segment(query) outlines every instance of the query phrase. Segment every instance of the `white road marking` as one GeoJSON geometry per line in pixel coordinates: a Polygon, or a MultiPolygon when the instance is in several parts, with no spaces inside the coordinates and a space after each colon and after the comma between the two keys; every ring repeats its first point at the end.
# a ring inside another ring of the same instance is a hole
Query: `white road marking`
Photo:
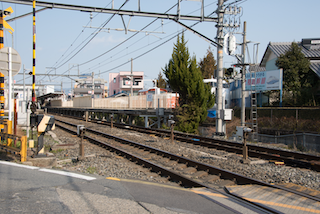
{"type": "Polygon", "coordinates": [[[39,171],[51,173],[63,175],[76,178],[87,180],[94,180],[97,178],[93,177],[87,176],[79,174],[63,171],[47,169],[38,167],[25,165],[21,164],[14,163],[6,161],[0,161],[0,164],[8,165],[13,166],[24,168],[31,169],[38,169],[39,171]]]}
{"type": "Polygon", "coordinates": [[[25,165],[14,163],[6,161],[0,161],[0,164],[8,165],[15,166],[23,168],[34,169],[39,169],[39,167],[25,165]]]}
{"type": "Polygon", "coordinates": [[[44,169],[39,169],[39,171],[53,173],[67,176],[72,177],[78,178],[86,180],[95,180],[96,178],[88,176],[78,174],[64,171],[61,171],[48,169],[42,168],[44,169]]]}

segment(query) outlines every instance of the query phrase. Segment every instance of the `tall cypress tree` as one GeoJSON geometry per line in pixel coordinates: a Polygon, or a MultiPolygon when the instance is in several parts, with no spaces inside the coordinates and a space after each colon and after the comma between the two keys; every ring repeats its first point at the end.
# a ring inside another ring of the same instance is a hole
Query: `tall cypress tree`
{"type": "Polygon", "coordinates": [[[198,128],[199,124],[205,120],[207,115],[207,109],[212,107],[214,103],[214,98],[210,91],[210,86],[203,83],[203,77],[199,67],[198,66],[195,57],[190,58],[189,53],[183,33],[180,39],[178,36],[177,42],[174,46],[172,57],[169,62],[165,67],[163,71],[167,79],[167,82],[171,89],[179,93],[179,106],[177,109],[177,116],[178,120],[176,126],[178,130],[190,133],[196,133],[198,128]]]}

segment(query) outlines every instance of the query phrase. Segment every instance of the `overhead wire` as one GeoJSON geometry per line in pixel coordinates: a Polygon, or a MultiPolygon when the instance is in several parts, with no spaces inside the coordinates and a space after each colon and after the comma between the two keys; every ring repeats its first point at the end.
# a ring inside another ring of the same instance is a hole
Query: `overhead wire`
{"type": "MultiPolygon", "coordinates": [[[[102,29],[103,28],[107,25],[116,14],[115,12],[114,14],[112,14],[110,18],[104,23],[101,26],[101,28],[97,29],[96,32],[94,32],[92,37],[79,49],[81,50],[78,50],[75,54],[62,64],[57,67],[58,68],[62,67],[64,65],[73,58],[89,44],[98,34],[102,29]]],[[[130,0],[126,0],[120,7],[118,10],[119,10],[130,0]]]]}
{"type": "MultiPolygon", "coordinates": [[[[68,59],[63,63],[56,67],[56,69],[57,69],[63,66],[64,65],[73,58],[82,50],[95,38],[102,29],[103,28],[107,25],[116,14],[115,12],[114,14],[112,14],[110,18],[101,25],[100,28],[98,28],[94,33],[90,34],[93,35],[90,39],[90,36],[84,41],[86,41],[89,37],[89,41],[86,42],[73,56],[68,59]]],[[[120,7],[118,10],[119,11],[129,0],[126,0],[120,7]]],[[[63,74],[64,74],[70,70],[70,67],[69,69],[62,73],[63,74]]],[[[77,49],[79,47],[78,45],[77,49]]],[[[74,67],[73,65],[72,69],[74,67]]]]}
{"type": "MultiPolygon", "coordinates": [[[[83,63],[79,64],[79,66],[81,66],[95,60],[95,59],[99,58],[104,55],[108,53],[118,47],[126,42],[138,34],[140,32],[137,32],[131,36],[119,44],[118,44],[112,48],[96,57],[87,61],[83,63]]],[[[144,30],[146,28],[152,24],[157,20],[160,18],[157,18],[151,22],[141,29],[140,31],[144,30]]],[[[177,5],[177,3],[174,5],[169,9],[164,13],[166,13],[170,11],[172,9],[177,5]]],[[[62,74],[66,73],[68,70],[63,73],[62,74]]],[[[104,27],[103,25],[102,29],[104,27]]],[[[100,30],[101,32],[101,27],[100,30]]],[[[113,15],[115,15],[114,13],[113,15]]]]}
{"type": "MultiPolygon", "coordinates": [[[[99,57],[109,52],[115,48],[119,46],[123,43],[130,39],[134,36],[137,35],[138,31],[137,33],[133,35],[126,40],[116,46],[112,49],[111,49],[104,53],[99,56],[97,57],[99,57]]],[[[155,21],[159,19],[160,18],[156,18],[156,19],[141,29],[140,31],[144,30],[147,27],[151,24],[155,22],[155,21]]],[[[137,41],[126,48],[126,49],[131,46],[135,44],[145,38],[146,37],[143,37],[137,41]]],[[[178,4],[175,4],[169,9],[165,12],[165,14],[175,7],[178,4]]],[[[108,63],[109,62],[105,62],[105,63],[101,65],[100,62],[97,66],[100,67],[108,63]]],[[[188,14],[188,15],[200,10],[201,9],[198,9],[193,11],[189,13],[188,14]]],[[[204,6],[207,7],[217,2],[214,2],[204,6]]],[[[125,50],[125,49],[110,57],[111,58],[112,58],[119,53],[125,50]]],[[[158,27],[154,30],[154,31],[160,28],[162,26],[158,27]]],[[[139,51],[137,50],[135,51],[130,52],[130,54],[134,52],[139,51]]],[[[155,42],[154,43],[160,42],[159,41],[159,40],[155,42]]],[[[146,47],[150,45],[147,45],[143,47],[146,47]]],[[[94,69],[96,66],[93,66],[94,69]]],[[[140,50],[143,48],[138,49],[140,50]]],[[[213,14],[212,12],[211,16],[213,14]]],[[[164,38],[166,38],[165,36],[164,38]]],[[[121,56],[120,58],[122,58],[121,56]]],[[[90,61],[92,61],[91,59],[90,61]]],[[[89,62],[88,60],[87,62],[89,62]]],[[[85,64],[84,62],[83,64],[85,64]]],[[[82,65],[81,63],[80,65],[82,65]]],[[[92,67],[91,68],[92,70],[92,67]]]]}
{"type": "MultiPolygon", "coordinates": [[[[164,42],[163,42],[160,44],[145,52],[141,54],[136,57],[132,58],[132,60],[135,60],[147,54],[161,46],[173,39],[177,37],[179,35],[185,32],[186,31],[188,30],[186,29],[182,29],[184,30],[180,30],[180,32],[173,36],[164,42]]],[[[122,63],[122,64],[105,71],[99,73],[101,74],[106,73],[113,70],[118,68],[129,63],[130,63],[130,61],[126,61],[128,62],[122,63]]],[[[202,21],[199,21],[190,26],[188,27],[193,27],[201,22],[202,21]]]]}
{"type": "MultiPolygon", "coordinates": [[[[74,40],[68,48],[61,56],[56,62],[55,64],[50,67],[53,68],[58,65],[58,63],[70,49],[78,39],[84,31],[86,29],[83,29],[74,40]]],[[[77,49],[80,45],[76,47],[71,53],[67,55],[67,57],[77,49]]],[[[101,13],[99,11],[93,18],[93,19],[101,13]]],[[[111,0],[109,3],[109,4],[104,7],[105,8],[109,6],[112,2],[111,0]]],[[[52,71],[54,70],[52,69],[51,69],[46,73],[48,74],[52,71]]],[[[93,20],[91,20],[85,25],[87,25],[93,20]]],[[[43,77],[40,81],[44,79],[46,77],[43,77]]],[[[87,38],[83,41],[85,41],[89,38],[87,38]]],[[[79,43],[81,44],[84,42],[79,43]]]]}
{"type": "MultiPolygon", "coordinates": [[[[98,56],[85,62],[80,64],[79,66],[83,65],[95,60],[95,59],[99,58],[104,55],[108,53],[121,45],[132,38],[140,32],[138,32],[136,33],[124,41],[110,49],[102,54],[101,54],[98,56]]],[[[166,41],[157,46],[150,50],[142,54],[134,59],[139,58],[157,48],[161,46],[167,42],[171,40],[180,34],[182,32],[180,32],[166,41]]],[[[142,30],[143,30],[149,26],[157,20],[160,18],[157,18],[150,23],[141,29],[142,30]]],[[[165,12],[166,13],[176,6],[178,4],[174,4],[170,9],[165,12]]],[[[122,64],[121,65],[116,67],[117,68],[128,63],[129,62],[126,62],[122,64]]],[[[141,39],[139,40],[133,44],[131,45],[133,45],[138,42],[142,40],[141,39]]],[[[214,3],[212,3],[205,6],[206,7],[213,4],[214,3]]],[[[193,26],[199,23],[200,21],[195,24],[191,26],[193,26]]],[[[197,10],[194,11],[190,13],[193,13],[197,11],[197,10]]],[[[104,73],[109,71],[110,70],[103,72],[104,73]]],[[[102,28],[106,25],[105,23],[102,28]]],[[[134,51],[130,53],[137,52],[135,51],[134,51]]],[[[99,31],[100,33],[101,29],[101,27],[99,31]]],[[[101,67],[99,62],[99,67],[101,67]]],[[[209,15],[209,16],[213,14],[214,12],[213,13],[209,15]]],[[[67,69],[66,73],[68,71],[67,69]]],[[[184,29],[183,32],[185,31],[184,29]]],[[[90,42],[92,39],[89,41],[90,42]]],[[[63,65],[59,66],[60,67],[63,65]]],[[[200,10],[199,8],[198,10],[200,10]]]]}
{"type": "MultiPolygon", "coordinates": [[[[85,62],[80,64],[80,66],[81,66],[95,60],[96,59],[97,59],[113,50],[121,45],[132,38],[138,34],[140,33],[138,32],[137,32],[122,42],[105,52],[96,57],[85,62]]],[[[146,28],[152,24],[160,18],[157,18],[151,22],[141,29],[140,31],[144,30],[146,28]]],[[[176,3],[174,6],[173,6],[165,12],[165,14],[171,10],[171,9],[177,5],[176,3]]]]}

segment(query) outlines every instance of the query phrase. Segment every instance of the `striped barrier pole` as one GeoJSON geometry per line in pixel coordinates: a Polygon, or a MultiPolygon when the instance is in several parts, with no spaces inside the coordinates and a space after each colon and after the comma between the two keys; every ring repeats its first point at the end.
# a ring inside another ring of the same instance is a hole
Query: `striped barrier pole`
{"type": "MultiPolygon", "coordinates": [[[[4,117],[4,106],[5,102],[4,95],[4,74],[0,73],[0,119],[3,119],[4,117]]],[[[0,48],[1,50],[4,46],[3,29],[3,11],[0,11],[0,48]]],[[[3,132],[4,130],[4,126],[2,123],[0,126],[0,131],[3,132]]]]}
{"type": "Polygon", "coordinates": [[[35,85],[35,78],[36,54],[36,27],[35,23],[36,19],[35,14],[36,14],[35,5],[36,7],[36,2],[37,1],[33,0],[33,58],[32,65],[33,63],[32,74],[33,78],[32,87],[32,103],[31,107],[32,115],[34,115],[36,111],[37,107],[36,106],[36,102],[35,85]]]}

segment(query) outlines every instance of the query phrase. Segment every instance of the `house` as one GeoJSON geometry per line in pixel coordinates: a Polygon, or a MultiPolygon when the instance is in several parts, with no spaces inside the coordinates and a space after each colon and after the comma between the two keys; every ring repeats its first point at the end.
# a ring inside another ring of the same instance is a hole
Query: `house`
{"type": "MultiPolygon", "coordinates": [[[[309,59],[310,63],[310,70],[315,73],[319,80],[320,82],[320,38],[308,38],[306,39],[302,39],[301,42],[297,42],[298,46],[302,47],[302,52],[307,59],[309,59]]],[[[279,69],[276,65],[276,62],[278,58],[282,54],[284,54],[290,49],[292,42],[270,42],[264,54],[260,64],[261,67],[265,67],[266,71],[274,70],[279,69]]]]}
{"type": "Polygon", "coordinates": [[[75,97],[80,96],[91,95],[95,98],[104,98],[105,96],[106,91],[105,90],[105,80],[100,78],[94,78],[93,81],[91,76],[88,76],[88,77],[81,79],[74,80],[77,81],[73,90],[74,94],[75,97]],[[94,84],[94,89],[93,87],[94,84]]]}
{"type": "MultiPolygon", "coordinates": [[[[302,52],[305,56],[307,58],[310,60],[310,68],[320,79],[320,38],[313,38],[309,39],[302,39],[302,41],[301,42],[297,42],[298,46],[302,47],[302,52]]],[[[276,61],[281,54],[284,54],[290,49],[292,42],[270,42],[267,48],[261,61],[260,66],[265,67],[267,72],[269,70],[275,70],[279,68],[275,65],[276,61]]]]}
{"type": "Polygon", "coordinates": [[[133,81],[131,85],[131,72],[129,71],[122,71],[118,73],[109,73],[109,96],[111,96],[120,92],[123,92],[129,94],[131,93],[131,86],[134,93],[132,94],[137,95],[139,90],[143,89],[144,84],[143,80],[144,72],[132,72],[132,75],[133,81]]]}

